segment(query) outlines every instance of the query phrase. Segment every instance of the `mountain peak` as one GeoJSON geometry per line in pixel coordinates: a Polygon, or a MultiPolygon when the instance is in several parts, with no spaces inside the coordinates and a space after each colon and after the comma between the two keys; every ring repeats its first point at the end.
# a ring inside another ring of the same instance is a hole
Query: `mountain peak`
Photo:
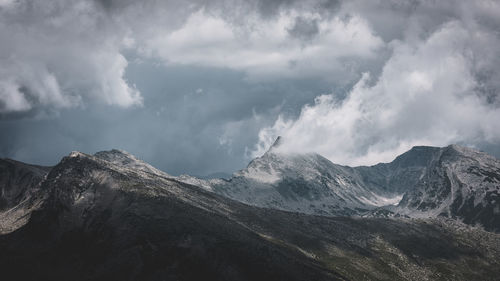
{"type": "Polygon", "coordinates": [[[283,138],[280,136],[278,136],[271,147],[277,147],[281,145],[283,141],[283,138]]]}
{"type": "Polygon", "coordinates": [[[421,146],[414,146],[408,151],[396,157],[395,160],[390,163],[390,165],[402,167],[415,166],[427,166],[434,159],[444,157],[444,159],[452,159],[453,161],[460,158],[471,158],[477,160],[484,159],[489,161],[495,157],[493,157],[473,148],[463,146],[455,144],[452,144],[445,147],[421,146]]]}
{"type": "Polygon", "coordinates": [[[437,147],[429,146],[413,146],[410,150],[396,157],[389,165],[394,166],[404,167],[417,166],[427,166],[432,159],[438,155],[441,148],[437,147]]]}
{"type": "Polygon", "coordinates": [[[84,155],[82,152],[77,151],[72,151],[68,156],[68,157],[72,158],[84,155]]]}
{"type": "Polygon", "coordinates": [[[459,145],[457,144],[452,144],[444,148],[445,149],[454,151],[465,155],[473,153],[482,153],[482,152],[473,148],[468,147],[459,145]]]}
{"type": "Polygon", "coordinates": [[[133,155],[123,150],[117,149],[110,149],[112,150],[100,151],[94,154],[94,156],[101,158],[123,157],[130,158],[135,158],[133,155]]]}
{"type": "Polygon", "coordinates": [[[95,157],[111,162],[117,164],[127,164],[132,162],[141,161],[133,155],[123,150],[115,149],[110,149],[112,150],[105,151],[101,151],[94,154],[95,157]]]}
{"type": "Polygon", "coordinates": [[[459,158],[468,159],[472,159],[475,161],[482,163],[500,163],[499,159],[494,156],[488,154],[475,148],[463,146],[455,144],[442,148],[443,154],[447,157],[451,157],[451,159],[459,158]]]}
{"type": "Polygon", "coordinates": [[[130,153],[123,150],[117,149],[113,149],[108,151],[101,151],[94,154],[94,156],[101,159],[109,162],[116,165],[122,166],[156,174],[160,174],[164,176],[169,176],[168,174],[155,168],[149,164],[139,159],[130,153]]]}
{"type": "Polygon", "coordinates": [[[281,146],[283,142],[283,138],[280,136],[278,136],[273,143],[269,148],[267,152],[276,152],[276,148],[277,149],[281,146]]]}

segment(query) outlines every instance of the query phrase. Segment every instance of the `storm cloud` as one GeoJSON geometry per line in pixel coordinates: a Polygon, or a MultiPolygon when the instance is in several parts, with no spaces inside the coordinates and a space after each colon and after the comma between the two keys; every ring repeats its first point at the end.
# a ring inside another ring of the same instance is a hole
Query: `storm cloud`
{"type": "Polygon", "coordinates": [[[260,130],[260,141],[256,147],[253,156],[261,155],[278,135],[284,136],[284,143],[279,149],[290,152],[319,152],[335,162],[353,165],[364,165],[390,161],[397,155],[416,145],[444,146],[454,142],[475,147],[482,142],[499,144],[500,132],[496,125],[500,117],[500,102],[498,98],[498,60],[500,52],[495,46],[499,45],[498,29],[492,29],[495,20],[490,9],[499,10],[493,3],[481,3],[477,6],[462,6],[444,22],[436,22],[437,26],[428,26],[427,16],[419,16],[417,10],[428,11],[431,7],[417,7],[415,18],[410,18],[411,28],[405,31],[405,38],[392,40],[388,45],[392,52],[379,77],[371,77],[369,72],[364,73],[345,99],[338,99],[334,94],[317,96],[313,104],[305,106],[296,120],[280,116],[273,126],[260,130]]]}
{"type": "Polygon", "coordinates": [[[263,1],[120,1],[50,0],[46,1],[0,0],[0,122],[0,156],[44,164],[52,164],[73,149],[89,152],[113,148],[126,149],[170,173],[206,174],[220,171],[231,172],[244,166],[249,159],[263,153],[279,134],[284,137],[283,151],[318,152],[335,162],[343,164],[370,164],[388,160],[413,145],[444,145],[458,143],[474,146],[495,153],[500,145],[500,131],[494,123],[500,119],[498,93],[500,86],[500,19],[500,5],[495,1],[263,1]]]}

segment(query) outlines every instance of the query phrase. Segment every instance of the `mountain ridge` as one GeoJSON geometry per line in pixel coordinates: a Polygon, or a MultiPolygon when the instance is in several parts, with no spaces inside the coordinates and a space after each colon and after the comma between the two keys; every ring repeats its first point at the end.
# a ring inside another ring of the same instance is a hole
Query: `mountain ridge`
{"type": "Polygon", "coordinates": [[[254,207],[221,196],[213,192],[147,171],[135,165],[123,165],[91,155],[75,152],[62,159],[40,183],[40,190],[46,194],[41,205],[24,225],[7,234],[0,235],[0,273],[8,280],[201,280],[351,280],[487,280],[499,275],[500,237],[496,234],[444,219],[418,219],[330,217],[318,216],[254,207]]]}
{"type": "MultiPolygon", "coordinates": [[[[311,214],[331,216],[379,216],[433,217],[444,216],[460,220],[468,224],[482,224],[487,230],[500,231],[500,200],[499,196],[500,172],[500,161],[494,157],[473,149],[455,145],[443,147],[417,146],[398,156],[392,162],[366,166],[350,167],[336,164],[316,153],[300,154],[284,154],[276,150],[284,139],[278,138],[265,154],[252,160],[245,169],[235,172],[230,179],[201,179],[186,175],[176,177],[159,170],[129,153],[118,149],[103,151],[90,155],[79,152],[72,152],[68,157],[77,157],[83,155],[106,161],[120,169],[143,173],[149,176],[161,177],[201,187],[206,190],[250,205],[311,214]]],[[[17,161],[19,167],[39,167],[22,163],[17,161]]],[[[51,168],[45,167],[40,168],[46,173],[51,168]]],[[[20,213],[14,218],[24,217],[25,213],[20,213]]],[[[24,195],[26,188],[18,192],[24,195]]]]}
{"type": "Polygon", "coordinates": [[[500,160],[483,152],[453,144],[445,147],[415,146],[388,163],[379,163],[375,165],[351,167],[336,164],[316,153],[299,154],[279,152],[279,146],[284,140],[279,137],[265,154],[252,160],[246,168],[234,173],[229,180],[203,180],[185,176],[179,180],[202,186],[206,189],[233,199],[252,205],[283,210],[330,216],[347,215],[365,216],[384,213],[398,216],[423,217],[445,216],[464,221],[469,224],[481,223],[487,230],[500,231],[500,207],[498,197],[500,181],[500,160]],[[454,193],[442,191],[440,196],[432,197],[435,202],[425,196],[434,192],[444,185],[448,174],[435,171],[445,169],[442,163],[446,163],[447,167],[455,167],[455,177],[463,178],[462,187],[453,186],[454,193]],[[431,186],[424,179],[432,176],[437,185],[431,186]],[[462,192],[462,188],[467,188],[473,192],[462,192]],[[463,208],[463,204],[468,204],[468,212],[463,208]],[[457,194],[461,194],[461,198],[454,198],[457,194]],[[479,198],[484,198],[483,202],[478,203],[479,198]],[[482,186],[476,190],[472,186],[482,186]],[[443,212],[444,208],[451,211],[443,212]],[[470,212],[476,213],[471,217],[470,212]],[[487,185],[484,181],[492,183],[487,185]]]}

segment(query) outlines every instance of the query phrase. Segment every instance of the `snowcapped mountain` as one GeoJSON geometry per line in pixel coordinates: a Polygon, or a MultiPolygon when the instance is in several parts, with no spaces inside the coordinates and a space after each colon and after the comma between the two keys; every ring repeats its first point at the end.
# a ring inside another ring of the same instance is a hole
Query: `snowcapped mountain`
{"type": "Polygon", "coordinates": [[[394,161],[370,166],[351,167],[335,164],[318,154],[283,154],[277,149],[283,140],[279,137],[264,155],[251,161],[246,168],[237,172],[229,179],[213,179],[207,180],[185,175],[175,177],[157,169],[125,151],[115,150],[98,152],[93,157],[103,160],[121,170],[133,171],[144,175],[157,177],[184,182],[244,203],[255,206],[312,214],[332,216],[385,216],[432,217],[444,216],[461,220],[468,224],[480,224],[489,230],[500,231],[500,160],[486,154],[469,148],[453,145],[444,148],[421,146],[417,146],[397,157],[394,161]]]}
{"type": "Polygon", "coordinates": [[[479,151],[455,145],[442,148],[435,147],[417,146],[397,157],[394,161],[370,166],[351,167],[338,165],[317,154],[284,154],[277,151],[282,139],[277,139],[274,145],[262,156],[251,161],[247,168],[233,174],[230,180],[203,180],[183,175],[178,180],[201,186],[208,190],[251,205],[311,214],[328,215],[357,215],[368,216],[385,214],[414,217],[430,217],[445,216],[462,220],[469,224],[480,224],[487,229],[496,231],[500,230],[500,160],[479,151]]]}
{"type": "Polygon", "coordinates": [[[335,164],[318,154],[313,153],[307,154],[282,154],[276,150],[282,139],[277,139],[273,146],[262,156],[251,161],[247,168],[237,172],[228,180],[212,180],[205,183],[215,192],[236,200],[257,206],[314,214],[331,215],[352,215],[386,205],[397,204],[401,198],[400,194],[392,190],[384,190],[366,183],[363,179],[363,174],[353,168],[335,164]]]}

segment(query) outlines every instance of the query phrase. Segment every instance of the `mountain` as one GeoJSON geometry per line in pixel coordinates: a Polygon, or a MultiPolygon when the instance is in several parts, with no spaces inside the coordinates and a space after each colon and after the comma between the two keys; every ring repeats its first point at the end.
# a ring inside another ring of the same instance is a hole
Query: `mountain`
{"type": "Polygon", "coordinates": [[[221,179],[207,181],[186,176],[178,180],[191,183],[227,197],[255,206],[319,215],[338,216],[381,216],[435,217],[444,216],[461,220],[468,224],[479,224],[491,231],[500,231],[500,202],[499,198],[500,180],[500,160],[481,152],[456,145],[441,148],[435,147],[417,146],[397,157],[394,161],[370,166],[351,167],[334,164],[322,156],[313,153],[305,154],[281,153],[278,148],[283,139],[277,139],[274,145],[262,156],[251,161],[247,168],[237,172],[228,180],[221,179]]]}
{"type": "MultiPolygon", "coordinates": [[[[500,235],[446,219],[366,218],[316,216],[250,206],[224,197],[199,187],[181,182],[161,172],[147,168],[145,163],[117,150],[91,155],[75,152],[66,157],[35,185],[42,202],[23,225],[17,224],[12,232],[0,235],[0,276],[5,280],[340,280],[494,280],[500,272],[500,235]]],[[[11,173],[11,179],[17,182],[19,173],[11,173]]],[[[15,207],[23,208],[22,202],[15,207]]],[[[313,157],[314,163],[321,160],[313,157]]],[[[12,188],[23,188],[20,184],[12,188]]]]}
{"type": "Polygon", "coordinates": [[[382,163],[372,166],[361,166],[353,168],[360,173],[365,183],[375,190],[382,190],[386,192],[391,192],[402,195],[407,191],[412,189],[417,183],[431,162],[439,152],[442,149],[438,147],[420,146],[415,146],[408,151],[398,156],[391,163],[382,163]]]}
{"type": "Polygon", "coordinates": [[[392,163],[383,163],[368,167],[352,167],[335,164],[318,154],[314,153],[303,154],[281,153],[278,149],[283,140],[279,137],[266,153],[262,156],[252,160],[246,168],[237,172],[228,180],[220,179],[206,181],[183,175],[179,180],[199,185],[225,196],[251,205],[319,215],[358,215],[387,206],[397,205],[407,190],[414,186],[432,158],[433,153],[440,148],[422,147],[417,147],[398,157],[392,163]]]}
{"type": "Polygon", "coordinates": [[[397,208],[397,212],[410,215],[414,217],[431,216],[445,216],[459,219],[468,224],[479,224],[492,231],[500,231],[500,161],[493,157],[475,150],[454,145],[436,150],[426,168],[415,183],[407,190],[397,208]]]}
{"type": "Polygon", "coordinates": [[[317,154],[281,154],[272,148],[262,156],[253,160],[246,169],[236,172],[230,180],[212,180],[207,183],[214,192],[252,205],[313,214],[328,215],[352,215],[385,205],[398,203],[401,198],[400,194],[392,191],[387,191],[380,189],[371,189],[372,186],[365,183],[361,174],[354,168],[334,164],[325,158],[317,154]]]}

